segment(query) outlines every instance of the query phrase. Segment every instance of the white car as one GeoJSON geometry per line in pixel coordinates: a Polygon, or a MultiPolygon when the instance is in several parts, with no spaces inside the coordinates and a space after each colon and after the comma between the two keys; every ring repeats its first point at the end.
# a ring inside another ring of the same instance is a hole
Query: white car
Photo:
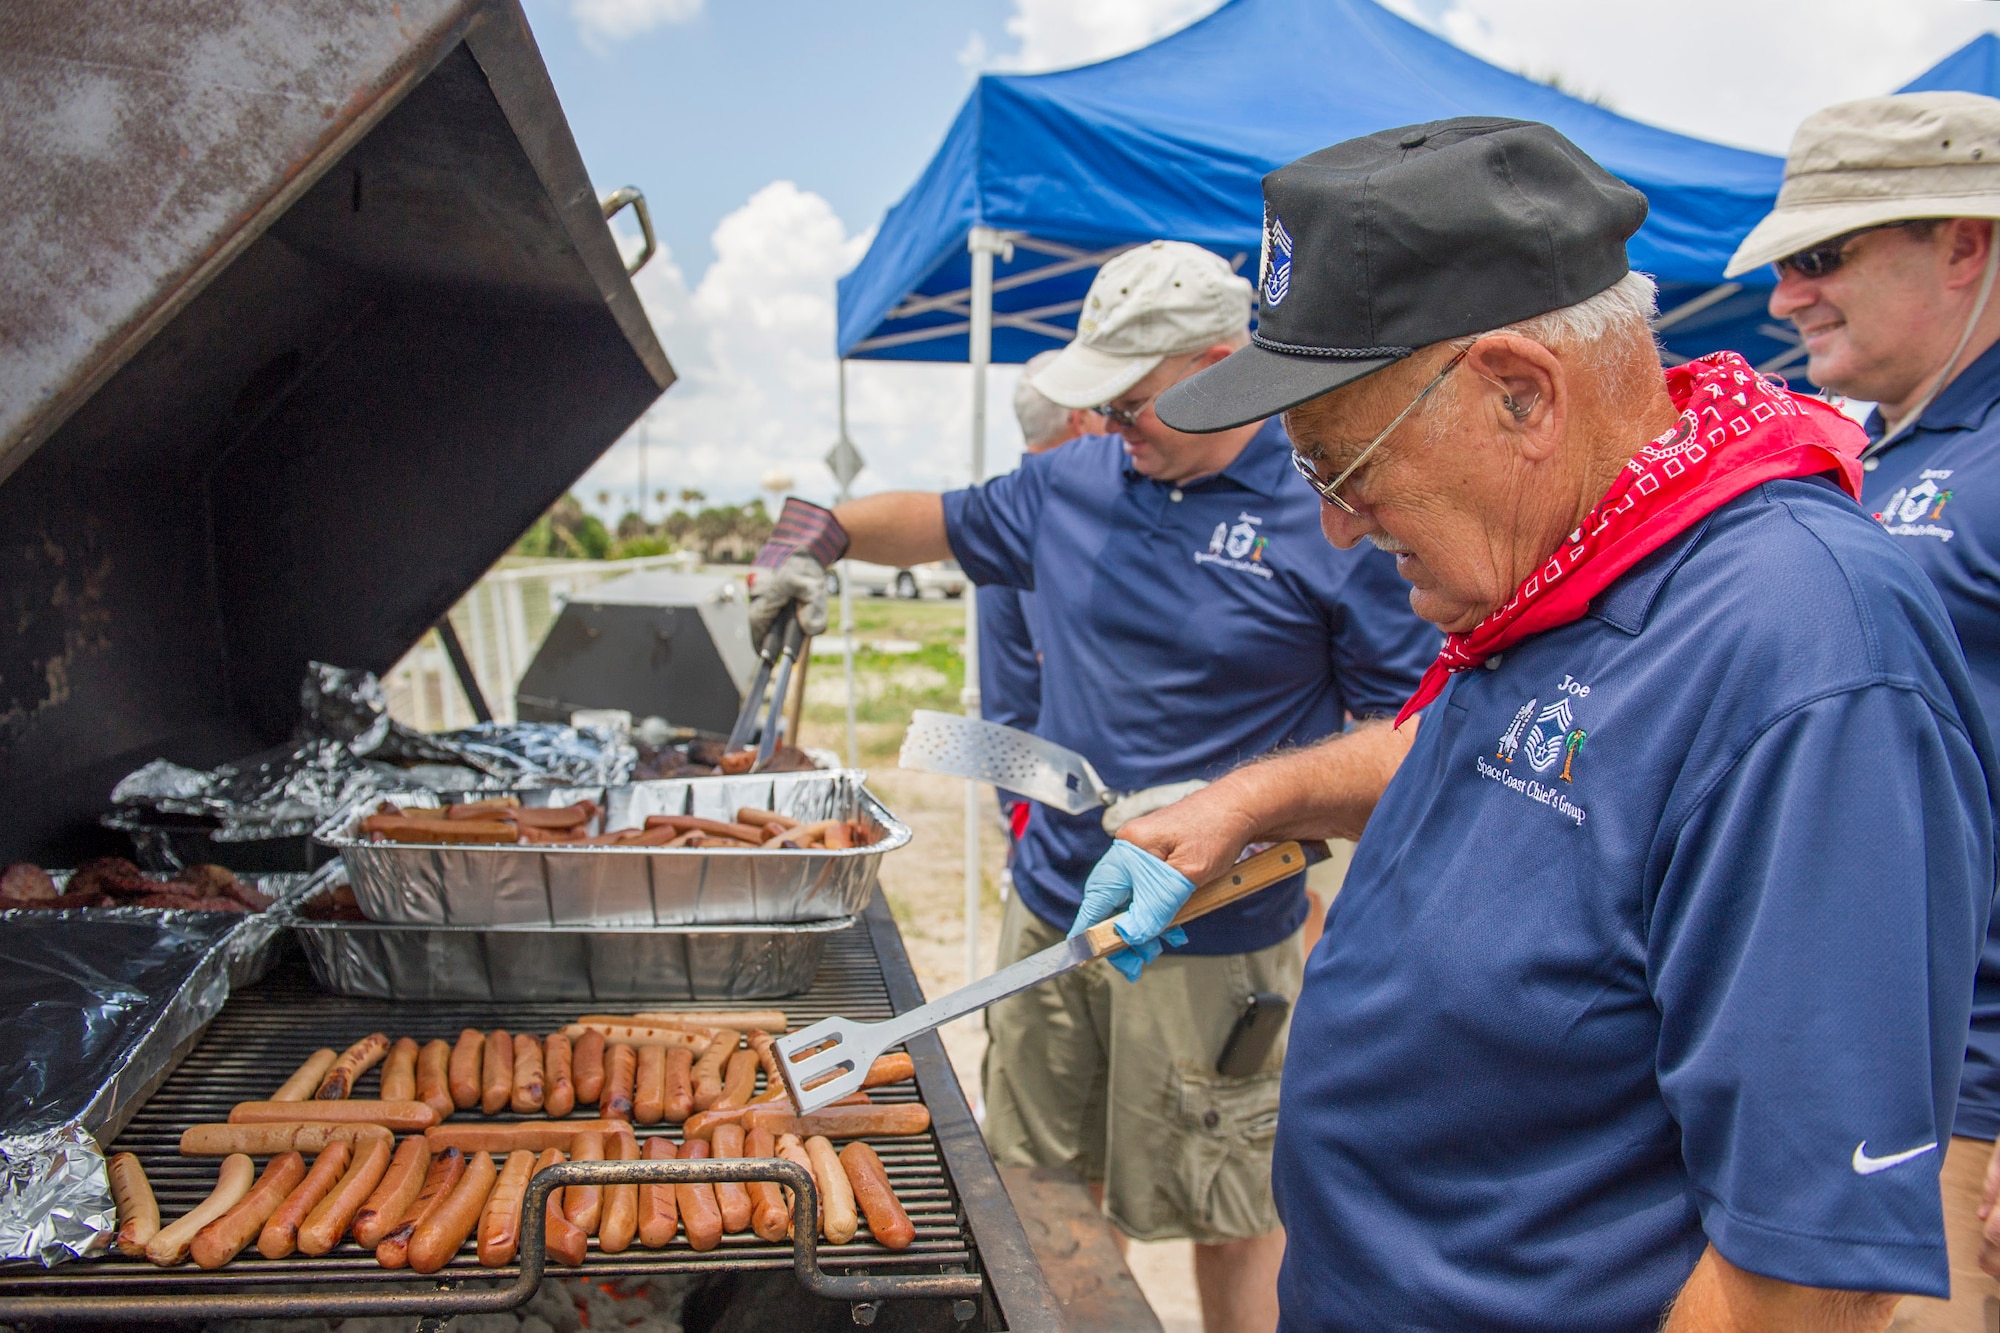
{"type": "MultiPolygon", "coordinates": [[[[933,592],[949,598],[961,598],[970,582],[954,559],[902,568],[849,559],[845,564],[855,593],[913,599],[933,592]]],[[[841,565],[828,573],[828,589],[830,594],[838,594],[841,565]]]]}

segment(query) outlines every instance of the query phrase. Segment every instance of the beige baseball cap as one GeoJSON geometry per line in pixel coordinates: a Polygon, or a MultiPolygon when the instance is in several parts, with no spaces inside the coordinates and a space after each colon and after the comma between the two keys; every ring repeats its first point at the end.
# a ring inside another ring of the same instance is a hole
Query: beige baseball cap
{"type": "Polygon", "coordinates": [[[1033,388],[1065,408],[1095,408],[1127,392],[1168,357],[1188,354],[1241,335],[1248,329],[1253,287],[1216,254],[1191,243],[1156,240],[1124,252],[1103,265],[1091,286],[1079,315],[1077,334],[1053,362],[1032,376],[1033,388]]]}
{"type": "Polygon", "coordinates": [[[1962,92],[1920,92],[1842,103],[1816,112],[1802,123],[1792,141],[1776,206],[1743,240],[1724,271],[1731,278],[1851,231],[1905,219],[1967,217],[2000,219],[2000,99],[1962,92]]]}

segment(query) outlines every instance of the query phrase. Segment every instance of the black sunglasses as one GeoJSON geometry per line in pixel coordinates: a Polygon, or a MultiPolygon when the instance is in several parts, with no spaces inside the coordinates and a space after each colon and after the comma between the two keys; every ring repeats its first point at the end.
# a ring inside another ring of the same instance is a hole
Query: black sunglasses
{"type": "Polygon", "coordinates": [[[1844,264],[1846,247],[1856,238],[1872,232],[1916,225],[1922,219],[1907,219],[1894,222],[1857,229],[1804,249],[1774,261],[1773,267],[1778,270],[1781,277],[1788,270],[1808,279],[1822,278],[1838,270],[1844,264]]]}

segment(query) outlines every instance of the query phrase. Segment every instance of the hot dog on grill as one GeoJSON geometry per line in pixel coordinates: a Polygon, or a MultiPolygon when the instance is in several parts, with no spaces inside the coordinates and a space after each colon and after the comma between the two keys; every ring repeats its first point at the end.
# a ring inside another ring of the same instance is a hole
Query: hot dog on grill
{"type": "Polygon", "coordinates": [[[501,1153],[524,1149],[538,1153],[554,1147],[568,1150],[577,1134],[594,1131],[601,1134],[631,1133],[631,1126],[623,1121],[598,1120],[526,1121],[502,1124],[449,1124],[432,1128],[425,1134],[434,1152],[455,1146],[466,1152],[484,1151],[501,1153]]]}
{"type": "Polygon", "coordinates": [[[365,1249],[374,1249],[398,1223],[422,1190],[433,1157],[423,1135],[411,1135],[401,1142],[391,1163],[366,1201],[353,1216],[351,1229],[356,1243],[365,1249]]]}
{"type": "Polygon", "coordinates": [[[256,1124],[212,1124],[192,1126],[182,1133],[178,1149],[182,1156],[224,1156],[235,1153],[266,1156],[288,1151],[319,1152],[336,1140],[357,1144],[377,1137],[386,1142],[394,1140],[391,1131],[379,1124],[354,1122],[294,1121],[256,1124]]]}
{"type": "Polygon", "coordinates": [[[721,1094],[711,1105],[709,1110],[749,1104],[755,1094],[756,1079],[760,1066],[760,1058],[754,1050],[739,1050],[730,1055],[726,1065],[721,1094]]]}
{"type": "Polygon", "coordinates": [[[694,1106],[697,1111],[707,1111],[721,1097],[723,1085],[722,1078],[727,1059],[736,1052],[742,1035],[734,1029],[721,1029],[693,1067],[694,1106]]]}
{"type": "Polygon", "coordinates": [[[146,1246],[160,1230],[160,1215],[157,1201],[139,1158],[125,1151],[114,1156],[108,1166],[119,1226],[116,1236],[116,1248],[130,1258],[145,1255],[146,1246]]]}
{"type": "Polygon", "coordinates": [[[448,1087],[456,1109],[466,1110],[480,1104],[482,1085],[481,1075],[486,1035],[475,1029],[467,1028],[462,1030],[453,1049],[448,1069],[448,1087]]]}
{"type": "Polygon", "coordinates": [[[375,1032],[353,1044],[337,1058],[321,1081],[315,1095],[316,1100],[339,1100],[349,1097],[360,1076],[386,1056],[391,1042],[385,1034],[375,1032]]]}
{"type": "Polygon", "coordinates": [[[642,1011],[629,1015],[586,1015],[582,1022],[605,1021],[709,1029],[729,1027],[745,1030],[756,1028],[775,1033],[787,1032],[787,1018],[784,1011],[770,1010],[660,1011],[642,1011]]]}
{"type": "Polygon", "coordinates": [[[338,1053],[328,1047],[314,1052],[271,1096],[272,1101],[305,1101],[313,1097],[321,1082],[336,1060],[338,1053]]]}
{"type": "Polygon", "coordinates": [[[237,1203],[198,1231],[189,1246],[189,1255],[199,1268],[210,1270],[221,1267],[232,1259],[260,1233],[266,1223],[303,1179],[306,1171],[302,1156],[295,1151],[272,1157],[256,1184],[237,1203]]]}
{"type": "MultiPolygon", "coordinates": [[[[629,1247],[636,1234],[638,1222],[638,1187],[635,1183],[606,1186],[603,1210],[598,1232],[600,1252],[613,1254],[620,1253],[629,1247]]],[[[636,1160],[639,1155],[637,1141],[628,1135],[617,1135],[607,1142],[607,1152],[617,1160],[636,1160]]]]}
{"type": "Polygon", "coordinates": [[[376,1246],[376,1261],[385,1268],[399,1269],[408,1266],[408,1249],[417,1229],[438,1213],[447,1198],[467,1171],[467,1158],[456,1150],[449,1150],[433,1158],[428,1167],[421,1190],[401,1220],[376,1246]]]}
{"type": "Polygon", "coordinates": [[[283,1258],[296,1251],[299,1230],[311,1212],[339,1182],[352,1159],[352,1150],[347,1142],[335,1141],[317,1155],[310,1170],[265,1223],[258,1236],[258,1250],[264,1257],[274,1259],[283,1258]]]}
{"type": "Polygon", "coordinates": [[[488,1034],[482,1061],[481,1099],[480,1104],[484,1114],[491,1116],[508,1107],[512,1096],[514,1062],[512,1038],[505,1029],[496,1029],[488,1034]]]}
{"type": "Polygon", "coordinates": [[[789,1107],[774,1103],[751,1105],[742,1122],[747,1129],[761,1126],[780,1136],[786,1133],[798,1134],[802,1139],[815,1135],[836,1138],[911,1136],[924,1133],[930,1126],[929,1110],[919,1103],[830,1106],[802,1117],[794,1115],[789,1107]]]}
{"type": "Polygon", "coordinates": [[[601,1098],[604,1076],[604,1054],[607,1042],[603,1032],[591,1030],[576,1032],[565,1029],[573,1044],[572,1067],[575,1090],[575,1099],[578,1104],[597,1104],[601,1098]]]}
{"type": "Polygon", "coordinates": [[[632,1111],[633,1120],[637,1123],[649,1125],[659,1123],[662,1118],[666,1087],[666,1048],[658,1046],[648,1046],[638,1050],[632,1111]]]}
{"type": "MultiPolygon", "coordinates": [[[[749,1192],[742,1182],[717,1182],[714,1187],[724,1231],[733,1234],[748,1229],[751,1220],[752,1204],[749,1192]]],[[[743,1157],[744,1135],[739,1125],[718,1126],[711,1140],[711,1151],[716,1159],[737,1159],[743,1157]]]]}
{"type": "Polygon", "coordinates": [[[437,1123],[437,1114],[433,1108],[421,1101],[349,1100],[305,1104],[286,1102],[241,1102],[231,1109],[229,1123],[241,1125],[300,1123],[303,1116],[310,1116],[313,1122],[334,1123],[377,1124],[396,1131],[421,1131],[437,1123]]]}
{"type": "MultiPolygon", "coordinates": [[[[775,1094],[765,1095],[746,1106],[718,1107],[690,1116],[683,1124],[683,1139],[709,1139],[716,1125],[727,1123],[742,1125],[747,1132],[757,1122],[752,1113],[761,1113],[766,1121],[773,1114],[791,1115],[794,1105],[780,1088],[775,1094]]],[[[866,1091],[858,1091],[830,1103],[831,1108],[870,1105],[872,1100],[866,1091]]],[[[774,1134],[785,1132],[781,1127],[774,1127],[774,1134]]]]}
{"type": "MultiPolygon", "coordinates": [[[[781,1242],[788,1236],[790,1216],[784,1189],[773,1181],[754,1181],[747,1184],[752,1204],[751,1229],[763,1240],[774,1243],[781,1242]]],[[[778,1156],[774,1139],[768,1130],[755,1129],[746,1136],[744,1155],[751,1158],[774,1158],[778,1156]]]]}
{"type": "Polygon", "coordinates": [[[855,1199],[866,1218],[872,1238],[891,1250],[907,1249],[915,1237],[915,1228],[889,1182],[884,1166],[873,1148],[865,1142],[857,1140],[846,1145],[838,1154],[855,1199]]]}
{"type": "Polygon", "coordinates": [[[510,1100],[511,1109],[518,1114],[530,1114],[541,1111],[544,1105],[545,1089],[541,1043],[533,1035],[515,1034],[513,1038],[513,1078],[510,1100]]]}
{"type": "Polygon", "coordinates": [[[452,1047],[447,1043],[439,1039],[427,1042],[419,1053],[416,1071],[416,1097],[432,1107],[440,1122],[449,1117],[458,1106],[450,1090],[449,1069],[452,1047]]]}
{"type": "Polygon", "coordinates": [[[662,1119],[674,1123],[684,1123],[693,1111],[693,1093],[692,1070],[695,1052],[683,1046],[666,1050],[663,1083],[662,1119]]]}
{"type": "Polygon", "coordinates": [[[620,1043],[610,1047],[605,1057],[605,1084],[600,1109],[605,1118],[627,1121],[631,1121],[635,1088],[637,1055],[633,1047],[620,1043]]]}
{"type": "Polygon", "coordinates": [[[542,1109],[549,1118],[559,1119],[569,1115],[576,1103],[576,1093],[572,1075],[570,1038],[561,1033],[554,1033],[545,1040],[543,1053],[545,1069],[546,1092],[542,1109]]]}
{"type": "MultiPolygon", "coordinates": [[[[675,1185],[649,1184],[640,1188],[638,1233],[641,1244],[647,1248],[660,1249],[670,1243],[678,1228],[678,1214],[675,1185]]],[[[676,1160],[677,1152],[674,1143],[662,1135],[647,1138],[644,1148],[644,1159],[649,1160],[676,1160]]]]}
{"type": "Polygon", "coordinates": [[[524,1150],[517,1150],[508,1154],[505,1168],[500,1172],[479,1221],[477,1254],[480,1265],[490,1267],[502,1266],[512,1260],[518,1245],[526,1186],[535,1169],[535,1153],[524,1150]]]}
{"type": "Polygon", "coordinates": [[[858,1228],[854,1195],[844,1167],[828,1139],[817,1134],[805,1139],[804,1146],[814,1169],[815,1180],[822,1202],[822,1234],[830,1244],[845,1244],[852,1240],[858,1228]]]}
{"type": "Polygon", "coordinates": [[[415,1040],[406,1036],[397,1039],[391,1046],[383,1062],[378,1097],[384,1101],[415,1100],[417,1096],[416,1068],[419,1048],[415,1040]]]}
{"type": "Polygon", "coordinates": [[[408,1242],[408,1263],[413,1272],[428,1274],[438,1271],[454,1256],[474,1230],[498,1176],[491,1155],[480,1151],[466,1166],[461,1176],[429,1214],[418,1222],[408,1242]]]}
{"type": "MultiPolygon", "coordinates": [[[[712,1250],[718,1245],[722,1234],[722,1218],[713,1186],[705,1183],[675,1185],[676,1201],[681,1224],[687,1234],[690,1245],[697,1253],[712,1250]]],[[[708,1156],[708,1144],[700,1141],[682,1144],[681,1156],[688,1160],[698,1160],[708,1156]]]]}
{"type": "Polygon", "coordinates": [[[233,1154],[223,1159],[215,1187],[207,1198],[187,1214],[156,1233],[145,1249],[146,1258],[158,1267],[173,1267],[185,1261],[192,1243],[202,1228],[226,1213],[248,1193],[256,1173],[254,1163],[246,1154],[233,1154]]]}
{"type": "Polygon", "coordinates": [[[563,1031],[581,1051],[581,1044],[592,1035],[605,1043],[621,1043],[638,1048],[650,1045],[670,1047],[685,1046],[698,1051],[704,1049],[712,1037],[712,1030],[629,1023],[595,1023],[587,1021],[566,1025],[563,1031]]]}
{"type": "Polygon", "coordinates": [[[380,1137],[358,1140],[353,1145],[354,1157],[346,1172],[330,1192],[311,1210],[298,1230],[297,1251],[310,1256],[318,1256],[331,1251],[345,1234],[359,1210],[379,1185],[391,1163],[391,1146],[387,1134],[380,1137]]]}
{"type": "MultiPolygon", "coordinates": [[[[565,1188],[564,1216],[587,1236],[597,1232],[602,1216],[603,1201],[601,1187],[573,1185],[565,1188]]],[[[605,1136],[596,1132],[585,1132],[576,1136],[571,1145],[570,1160],[580,1162],[605,1160],[605,1136]]]]}
{"type": "MultiPolygon", "coordinates": [[[[802,1167],[817,1180],[811,1159],[797,1135],[787,1133],[776,1137],[776,1151],[779,1156],[802,1167]]],[[[822,1231],[825,1212],[824,1194],[820,1192],[813,1226],[822,1231]]],[[[787,1197],[795,1203],[791,1191],[787,1189],[787,1197]]]]}
{"type": "MultiPolygon", "coordinates": [[[[587,1236],[564,1216],[562,1206],[563,1189],[550,1191],[545,1213],[546,1252],[561,1263],[571,1266],[581,1266],[587,1252],[587,1236]]],[[[566,1160],[560,1149],[548,1149],[537,1159],[536,1174],[549,1166],[566,1160]]]]}

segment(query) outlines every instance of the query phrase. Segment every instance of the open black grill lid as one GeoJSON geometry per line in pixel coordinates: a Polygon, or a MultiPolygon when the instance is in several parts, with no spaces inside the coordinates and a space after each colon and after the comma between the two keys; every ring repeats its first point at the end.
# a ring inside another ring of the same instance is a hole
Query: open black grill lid
{"type": "Polygon", "coordinates": [[[313,659],[381,672],[393,664],[674,379],[638,302],[518,3],[498,0],[12,0],[0,16],[0,480],[0,591],[9,625],[0,642],[0,858],[67,862],[103,844],[93,823],[117,778],[154,756],[204,768],[284,739],[297,716],[299,682],[313,659]]]}

